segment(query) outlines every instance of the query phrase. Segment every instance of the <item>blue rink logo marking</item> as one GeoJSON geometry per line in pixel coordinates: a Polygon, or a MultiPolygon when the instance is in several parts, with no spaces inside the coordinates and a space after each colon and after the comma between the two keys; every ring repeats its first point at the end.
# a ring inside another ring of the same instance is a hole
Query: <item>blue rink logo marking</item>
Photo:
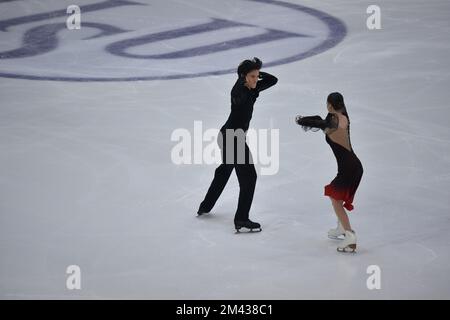
{"type": "MultiPolygon", "coordinates": [[[[301,60],[326,51],[341,42],[347,33],[345,25],[342,21],[324,12],[300,5],[274,0],[241,0],[242,8],[239,12],[245,12],[245,6],[260,10],[254,15],[251,9],[247,17],[220,17],[208,10],[203,20],[182,22],[174,27],[142,34],[152,24],[144,22],[142,29],[135,30],[130,26],[117,26],[105,19],[95,22],[91,20],[107,11],[119,12],[123,9],[129,10],[116,17],[129,15],[130,9],[139,10],[136,15],[145,10],[150,20],[156,3],[149,4],[125,0],[103,0],[105,1],[80,6],[82,15],[81,27],[90,31],[89,36],[70,39],[72,35],[80,31],[71,31],[66,29],[67,8],[8,19],[0,18],[0,34],[13,36],[22,38],[21,44],[13,48],[5,49],[0,42],[0,77],[36,80],[71,81],[87,82],[92,81],[125,81],[181,79],[235,73],[237,64],[244,58],[258,56],[263,59],[265,67],[281,65],[301,60]],[[262,20],[256,19],[260,15],[264,16],[262,20]],[[59,38],[64,31],[63,41],[59,38]]],[[[222,5],[230,2],[215,3],[222,5]]],[[[113,22],[120,24],[121,20],[113,22]]]]}

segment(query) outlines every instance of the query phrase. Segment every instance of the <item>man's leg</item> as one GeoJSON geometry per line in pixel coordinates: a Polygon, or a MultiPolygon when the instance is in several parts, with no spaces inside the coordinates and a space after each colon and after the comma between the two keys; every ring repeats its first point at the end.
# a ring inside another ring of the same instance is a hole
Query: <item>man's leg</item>
{"type": "Polygon", "coordinates": [[[246,143],[245,145],[246,159],[245,164],[236,164],[235,167],[237,176],[239,183],[240,188],[238,204],[237,210],[235,216],[235,221],[245,221],[249,220],[249,213],[253,199],[257,176],[250,151],[246,143]]]}
{"type": "Polygon", "coordinates": [[[215,171],[214,177],[205,197],[200,206],[198,213],[200,214],[209,212],[214,206],[216,202],[220,196],[227,183],[232,172],[234,167],[233,162],[229,163],[226,161],[227,147],[226,143],[223,143],[223,139],[224,135],[223,132],[219,132],[218,140],[218,144],[221,151],[222,163],[215,171]]]}
{"type": "Polygon", "coordinates": [[[214,178],[203,201],[200,205],[199,212],[209,212],[214,206],[216,202],[220,196],[232,172],[233,168],[233,164],[221,164],[215,171],[214,178]]]}

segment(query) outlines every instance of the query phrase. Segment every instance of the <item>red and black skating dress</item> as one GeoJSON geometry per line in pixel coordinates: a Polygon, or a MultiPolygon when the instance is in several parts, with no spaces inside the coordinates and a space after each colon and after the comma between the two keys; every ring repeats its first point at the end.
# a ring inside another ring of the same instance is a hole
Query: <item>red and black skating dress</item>
{"type": "Polygon", "coordinates": [[[354,152],[351,146],[350,138],[349,121],[347,125],[339,126],[339,117],[335,114],[329,113],[325,120],[318,116],[302,117],[297,119],[297,123],[302,126],[305,131],[310,130],[316,131],[322,129],[326,134],[326,141],[330,146],[337,160],[338,171],[337,175],[330,184],[326,185],[324,194],[337,200],[344,200],[343,206],[349,211],[354,209],[352,204],[356,191],[360,183],[363,173],[363,168],[360,161],[354,152]],[[312,129],[317,128],[317,130],[312,129]]]}

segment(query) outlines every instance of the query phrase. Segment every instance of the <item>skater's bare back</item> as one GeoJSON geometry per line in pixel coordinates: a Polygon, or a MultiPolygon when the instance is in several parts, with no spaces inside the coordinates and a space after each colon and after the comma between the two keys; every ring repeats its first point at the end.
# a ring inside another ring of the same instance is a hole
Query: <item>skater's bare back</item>
{"type": "Polygon", "coordinates": [[[338,118],[338,124],[337,128],[328,128],[324,131],[332,141],[342,146],[348,150],[350,151],[352,150],[350,145],[349,136],[349,132],[348,127],[349,123],[347,118],[344,114],[337,113],[336,114],[338,118]]]}

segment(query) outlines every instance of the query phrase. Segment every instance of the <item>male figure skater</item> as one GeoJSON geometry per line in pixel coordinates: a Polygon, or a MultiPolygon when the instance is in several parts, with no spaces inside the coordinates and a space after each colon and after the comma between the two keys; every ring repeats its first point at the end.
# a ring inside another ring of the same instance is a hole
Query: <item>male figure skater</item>
{"type": "Polygon", "coordinates": [[[221,150],[222,163],[215,171],[214,178],[202,203],[201,203],[197,213],[199,215],[210,212],[221,194],[234,168],[235,169],[240,188],[238,204],[234,220],[235,227],[238,232],[242,228],[253,230],[261,231],[261,227],[259,223],[254,222],[249,219],[249,213],[253,198],[257,176],[255,168],[253,164],[251,153],[245,141],[245,135],[248,130],[253,111],[253,106],[260,92],[276,84],[278,80],[276,77],[268,73],[260,72],[262,65],[261,60],[255,57],[251,60],[245,60],[237,67],[238,79],[233,87],[231,91],[231,112],[226,122],[220,130],[218,138],[218,144],[221,150]]]}

